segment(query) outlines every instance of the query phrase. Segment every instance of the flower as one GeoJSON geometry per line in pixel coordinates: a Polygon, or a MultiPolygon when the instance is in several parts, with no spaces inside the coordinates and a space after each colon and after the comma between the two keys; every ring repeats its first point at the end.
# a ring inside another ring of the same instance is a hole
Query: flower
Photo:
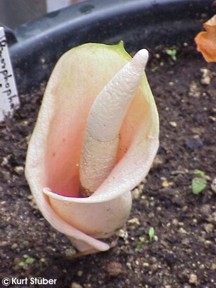
{"type": "Polygon", "coordinates": [[[203,56],[207,62],[216,62],[216,15],[213,16],[213,17],[206,22],[203,25],[206,31],[203,31],[198,34],[195,38],[195,41],[197,45],[197,50],[202,53],[203,56]]]}
{"type": "Polygon", "coordinates": [[[115,45],[109,45],[89,43],[72,49],[63,55],[56,65],[48,82],[36,124],[28,147],[25,172],[26,177],[37,204],[43,215],[54,228],[68,236],[76,248],[84,254],[108,250],[111,245],[101,240],[108,238],[123,226],[127,220],[131,209],[131,190],[144,179],[150,168],[158,148],[159,124],[157,109],[149,86],[144,71],[148,56],[146,50],[140,50],[132,59],[124,49],[122,43],[115,45]]]}

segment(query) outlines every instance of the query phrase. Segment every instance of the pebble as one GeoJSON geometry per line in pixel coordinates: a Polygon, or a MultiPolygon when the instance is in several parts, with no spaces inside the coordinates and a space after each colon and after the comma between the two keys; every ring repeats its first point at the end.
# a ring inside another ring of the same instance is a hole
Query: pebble
{"type": "Polygon", "coordinates": [[[83,271],[81,270],[80,269],[77,273],[77,274],[80,278],[83,274],[83,271]]]}
{"type": "Polygon", "coordinates": [[[157,235],[154,236],[154,241],[156,241],[156,243],[159,239],[157,235]]]}
{"type": "Polygon", "coordinates": [[[142,191],[137,188],[136,188],[132,191],[132,195],[133,199],[137,199],[135,200],[139,199],[142,193],[142,191]]]}
{"type": "Polygon", "coordinates": [[[12,243],[11,249],[16,250],[18,246],[17,242],[16,244],[15,242],[13,245],[12,243]]]}
{"type": "Polygon", "coordinates": [[[194,136],[186,139],[185,142],[186,147],[192,150],[199,148],[203,146],[203,143],[199,136],[200,135],[196,135],[194,136]]]}
{"type": "Polygon", "coordinates": [[[74,281],[71,285],[71,288],[81,288],[84,287],[79,284],[75,282],[74,281]]]}
{"type": "Polygon", "coordinates": [[[185,245],[189,245],[190,244],[190,240],[186,238],[185,237],[182,241],[182,244],[185,245]]]}
{"type": "Polygon", "coordinates": [[[206,224],[205,223],[204,228],[207,233],[209,233],[213,232],[214,228],[214,225],[212,224],[206,224]]]}
{"type": "Polygon", "coordinates": [[[1,242],[0,243],[0,247],[4,247],[8,245],[8,242],[7,241],[3,241],[1,242]]]}
{"type": "Polygon", "coordinates": [[[212,191],[216,193],[216,177],[215,177],[212,182],[211,185],[211,187],[212,191]]]}
{"type": "Polygon", "coordinates": [[[201,84],[205,85],[209,85],[211,83],[211,79],[212,77],[211,72],[210,70],[206,68],[203,68],[199,70],[202,72],[201,84]]]}
{"type": "Polygon", "coordinates": [[[108,263],[106,267],[106,271],[108,272],[109,276],[117,276],[123,273],[122,264],[118,262],[114,261],[113,261],[109,263],[108,263]]]}
{"type": "Polygon", "coordinates": [[[197,224],[198,222],[196,218],[195,218],[191,221],[193,221],[193,224],[197,224]]]}
{"type": "Polygon", "coordinates": [[[206,204],[204,205],[200,208],[200,213],[204,216],[206,217],[210,215],[211,213],[211,209],[210,205],[206,204]]]}
{"type": "Polygon", "coordinates": [[[10,155],[5,156],[7,157],[3,157],[3,159],[1,163],[1,166],[5,166],[8,165],[8,160],[10,156],[10,155]]]}
{"type": "Polygon", "coordinates": [[[16,166],[14,169],[14,170],[18,175],[22,175],[24,170],[25,169],[21,166],[16,166]]]}
{"type": "Polygon", "coordinates": [[[152,264],[157,263],[157,258],[155,257],[151,257],[150,260],[152,264]]]}
{"type": "Polygon", "coordinates": [[[173,182],[169,182],[166,178],[163,178],[162,181],[162,186],[163,188],[167,188],[173,185],[173,182]]]}
{"type": "Polygon", "coordinates": [[[179,221],[178,220],[174,218],[172,221],[172,223],[174,226],[178,226],[179,225],[179,221]]]}
{"type": "Polygon", "coordinates": [[[140,222],[138,218],[134,217],[134,218],[128,220],[129,225],[130,224],[134,224],[138,226],[140,225],[140,222]]]}
{"type": "Polygon", "coordinates": [[[129,268],[131,271],[132,267],[132,266],[130,262],[127,262],[126,264],[127,268],[129,268]]]}
{"type": "MultiPolygon", "coordinates": [[[[33,209],[38,210],[39,210],[39,209],[35,201],[33,195],[31,199],[33,199],[29,201],[29,204],[33,209]]],[[[31,196],[28,196],[28,201],[30,198],[29,197],[31,196]]]]}
{"type": "Polygon", "coordinates": [[[124,240],[127,240],[128,238],[128,232],[126,230],[122,229],[120,229],[118,233],[118,236],[124,240]]]}
{"type": "Polygon", "coordinates": [[[148,215],[149,218],[155,218],[155,216],[154,212],[150,212],[148,215]]]}
{"type": "Polygon", "coordinates": [[[196,82],[194,81],[192,81],[189,88],[189,96],[190,96],[194,97],[199,98],[201,94],[200,90],[196,82]]]}
{"type": "Polygon", "coordinates": [[[179,233],[183,234],[187,234],[186,230],[185,229],[181,227],[178,231],[179,231],[179,233]]]}
{"type": "Polygon", "coordinates": [[[171,121],[169,122],[170,126],[171,126],[175,128],[177,127],[177,123],[175,121],[171,121]]]}
{"type": "Polygon", "coordinates": [[[212,222],[216,223],[216,212],[213,212],[211,216],[211,218],[212,222]]]}
{"type": "Polygon", "coordinates": [[[45,263],[46,261],[46,259],[42,257],[41,259],[40,257],[40,262],[45,263]]]}
{"type": "Polygon", "coordinates": [[[189,283],[192,284],[197,285],[198,283],[198,279],[196,274],[192,273],[189,275],[189,283]]]}
{"type": "Polygon", "coordinates": [[[76,250],[72,248],[69,248],[65,250],[65,253],[66,257],[71,258],[73,258],[76,254],[76,250]]]}

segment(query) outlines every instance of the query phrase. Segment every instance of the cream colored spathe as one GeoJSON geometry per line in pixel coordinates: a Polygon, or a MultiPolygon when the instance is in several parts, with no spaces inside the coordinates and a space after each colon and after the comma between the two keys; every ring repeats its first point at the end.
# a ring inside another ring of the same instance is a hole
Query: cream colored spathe
{"type": "Polygon", "coordinates": [[[147,54],[145,50],[141,50],[132,60],[123,47],[121,43],[113,46],[109,45],[89,43],[72,49],[61,57],[53,71],[47,86],[35,128],[29,144],[26,163],[26,176],[38,206],[44,216],[52,226],[69,237],[78,250],[84,253],[109,250],[110,245],[100,240],[109,237],[125,223],[129,215],[131,207],[131,190],[147,175],[158,148],[159,124],[157,109],[144,72],[144,67],[147,60],[147,54]],[[100,142],[112,141],[116,138],[117,146],[108,154],[111,159],[107,173],[91,192],[89,197],[82,197],[80,190],[80,177],[82,186],[89,185],[89,181],[85,181],[85,173],[81,173],[87,166],[99,173],[97,157],[96,152],[103,154],[103,147],[100,142]],[[117,101],[122,101],[121,105],[125,110],[117,109],[119,113],[113,114],[122,121],[113,120],[119,128],[116,130],[118,135],[113,138],[110,128],[105,133],[106,125],[101,127],[97,122],[100,117],[93,117],[96,122],[92,121],[91,113],[97,114],[97,101],[99,105],[98,116],[104,107],[110,111],[115,110],[115,96],[117,101]],[[90,134],[93,140],[99,141],[102,151],[92,149],[90,158],[85,159],[85,150],[90,151],[84,146],[93,143],[83,140],[90,134]],[[106,101],[104,94],[108,90],[109,97],[113,97],[112,101],[106,101]],[[123,104],[121,95],[126,98],[127,104],[123,104]],[[103,139],[99,139],[97,135],[102,135],[103,139]],[[131,73],[137,76],[131,78],[131,73]],[[84,162],[79,165],[84,157],[84,162]]]}

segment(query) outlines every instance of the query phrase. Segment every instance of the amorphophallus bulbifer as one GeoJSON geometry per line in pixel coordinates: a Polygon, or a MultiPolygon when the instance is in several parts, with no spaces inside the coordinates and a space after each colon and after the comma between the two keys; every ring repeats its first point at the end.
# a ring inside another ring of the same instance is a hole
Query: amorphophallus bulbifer
{"type": "Polygon", "coordinates": [[[207,62],[216,62],[216,15],[214,15],[214,16],[204,23],[204,25],[203,25],[206,31],[199,32],[197,36],[195,37],[195,41],[197,45],[197,50],[202,53],[203,56],[207,62]]]}
{"type": "Polygon", "coordinates": [[[127,220],[131,209],[131,190],[144,179],[150,168],[157,151],[159,143],[159,122],[157,109],[144,71],[148,58],[148,52],[144,49],[140,50],[133,58],[125,51],[122,43],[111,45],[88,43],[72,49],[64,54],[57,63],[48,82],[34,131],[31,137],[27,153],[26,166],[26,177],[37,204],[43,215],[52,226],[69,237],[75,247],[84,254],[108,250],[111,245],[98,239],[107,239],[122,227],[127,220]]]}

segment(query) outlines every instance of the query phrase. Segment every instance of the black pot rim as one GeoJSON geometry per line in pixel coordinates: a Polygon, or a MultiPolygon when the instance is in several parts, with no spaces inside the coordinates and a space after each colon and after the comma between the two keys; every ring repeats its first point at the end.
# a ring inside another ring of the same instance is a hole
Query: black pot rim
{"type": "Polygon", "coordinates": [[[58,58],[66,51],[73,47],[87,42],[116,43],[123,40],[128,51],[138,50],[142,47],[150,48],[160,44],[173,45],[179,42],[189,42],[193,41],[194,36],[202,27],[201,20],[205,14],[206,19],[213,15],[213,11],[212,6],[213,0],[108,0],[90,0],[58,11],[47,14],[43,17],[29,23],[24,24],[13,31],[14,37],[18,41],[10,46],[10,52],[15,73],[17,84],[19,91],[25,92],[32,86],[37,87],[41,81],[46,81],[58,58]]]}

